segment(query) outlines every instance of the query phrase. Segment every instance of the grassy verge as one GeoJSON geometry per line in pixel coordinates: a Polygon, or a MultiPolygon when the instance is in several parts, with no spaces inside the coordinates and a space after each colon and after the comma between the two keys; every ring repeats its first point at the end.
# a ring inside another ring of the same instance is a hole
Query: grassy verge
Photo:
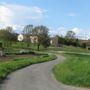
{"type": "Polygon", "coordinates": [[[0,63],[0,81],[2,81],[9,73],[21,68],[22,68],[29,65],[39,63],[48,61],[53,60],[57,58],[55,55],[51,55],[49,56],[48,54],[47,56],[43,56],[39,58],[35,59],[25,58],[19,59],[15,59],[11,61],[5,62],[0,63]]]}
{"type": "Polygon", "coordinates": [[[49,47],[48,50],[53,51],[60,51],[67,52],[68,54],[68,52],[81,53],[86,53],[90,54],[90,50],[85,49],[78,47],[71,46],[67,46],[63,45],[65,46],[58,48],[53,47],[49,47]]]}
{"type": "Polygon", "coordinates": [[[84,55],[83,55],[75,54],[77,55],[73,54],[67,54],[65,55],[66,57],[68,59],[63,62],[57,65],[53,68],[53,72],[57,80],[65,84],[70,85],[78,86],[83,87],[90,87],[90,56],[84,55]]]}
{"type": "Polygon", "coordinates": [[[90,53],[90,51],[79,47],[67,46],[63,46],[63,47],[60,51],[70,52],[81,53],[90,53]]]}

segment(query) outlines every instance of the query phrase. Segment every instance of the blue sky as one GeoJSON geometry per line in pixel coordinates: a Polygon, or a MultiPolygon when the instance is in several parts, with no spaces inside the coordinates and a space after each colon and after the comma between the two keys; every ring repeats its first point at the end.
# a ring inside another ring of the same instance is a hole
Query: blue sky
{"type": "Polygon", "coordinates": [[[5,26],[12,25],[19,33],[21,28],[22,30],[23,28],[23,26],[28,24],[39,25],[45,25],[50,28],[50,33],[53,35],[60,34],[64,35],[68,30],[73,30],[79,37],[88,38],[89,38],[90,34],[90,0],[0,0],[0,13],[3,13],[0,16],[1,21],[0,22],[0,27],[5,26]]]}

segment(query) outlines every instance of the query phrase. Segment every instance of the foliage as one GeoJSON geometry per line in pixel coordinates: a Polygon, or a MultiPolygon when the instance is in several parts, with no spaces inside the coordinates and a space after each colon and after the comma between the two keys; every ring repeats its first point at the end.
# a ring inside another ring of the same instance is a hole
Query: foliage
{"type": "Polygon", "coordinates": [[[66,37],[67,40],[71,40],[75,39],[75,33],[72,31],[68,31],[65,37],[66,37]]]}
{"type": "Polygon", "coordinates": [[[4,47],[3,46],[1,41],[0,44],[0,48],[4,47]]]}
{"type": "Polygon", "coordinates": [[[30,41],[30,37],[32,33],[33,27],[33,25],[26,25],[23,30],[24,38],[24,42],[28,43],[27,44],[27,48],[29,46],[31,39],[30,41]]]}
{"type": "Polygon", "coordinates": [[[8,26],[6,27],[6,31],[8,31],[10,33],[14,33],[14,31],[12,27],[8,26]]]}
{"type": "Polygon", "coordinates": [[[57,35],[57,36],[59,40],[58,40],[60,45],[65,45],[72,46],[70,45],[77,47],[86,48],[86,43],[81,43],[79,39],[75,37],[75,33],[72,31],[68,31],[66,35],[67,36],[61,36],[57,35]]]}
{"type": "Polygon", "coordinates": [[[57,65],[53,68],[53,72],[57,80],[65,84],[78,86],[82,87],[80,86],[85,87],[90,87],[90,56],[86,55],[74,54],[67,54],[65,55],[66,57],[68,59],[63,62],[57,65]]]}
{"type": "Polygon", "coordinates": [[[63,45],[66,44],[66,41],[65,37],[57,35],[56,35],[58,38],[58,43],[63,45]]]}
{"type": "Polygon", "coordinates": [[[38,58],[37,59],[25,58],[20,59],[19,57],[19,59],[15,59],[11,61],[5,62],[0,63],[0,81],[6,77],[9,73],[21,68],[25,67],[29,65],[33,65],[32,64],[44,62],[56,59],[57,57],[54,55],[50,55],[50,56],[38,58]]]}
{"type": "Polygon", "coordinates": [[[17,34],[15,33],[13,33],[8,30],[4,29],[0,29],[0,41],[2,41],[2,43],[6,46],[8,46],[8,42],[9,43],[9,47],[10,46],[12,42],[16,42],[17,40],[17,34]]]}
{"type": "Polygon", "coordinates": [[[32,34],[36,35],[38,38],[38,44],[37,42],[38,49],[39,51],[39,46],[42,45],[46,48],[47,47],[50,45],[50,42],[48,33],[49,29],[45,26],[37,26],[32,30],[32,34]]]}

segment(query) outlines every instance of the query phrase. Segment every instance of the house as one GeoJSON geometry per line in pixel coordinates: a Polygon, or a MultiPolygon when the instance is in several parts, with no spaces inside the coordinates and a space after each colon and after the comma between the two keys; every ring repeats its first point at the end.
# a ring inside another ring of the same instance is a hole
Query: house
{"type": "Polygon", "coordinates": [[[38,37],[36,36],[32,36],[34,35],[30,36],[31,42],[32,43],[38,43],[38,37]]]}
{"type": "Polygon", "coordinates": [[[59,47],[58,38],[59,37],[52,37],[51,36],[50,41],[51,46],[58,47],[59,47]]]}
{"type": "Polygon", "coordinates": [[[89,40],[80,40],[80,43],[86,44],[86,49],[89,50],[90,50],[90,44],[89,40]]]}
{"type": "MultiPolygon", "coordinates": [[[[58,38],[59,37],[50,37],[50,42],[51,46],[58,47],[59,47],[58,38]]],[[[29,38],[30,36],[30,42],[34,44],[34,43],[38,43],[38,36],[34,35],[30,35],[29,38]]],[[[21,41],[25,39],[25,35],[21,34],[19,35],[18,36],[18,40],[21,41]]]]}
{"type": "MultiPolygon", "coordinates": [[[[50,42],[51,46],[58,47],[59,47],[58,38],[59,37],[50,37],[50,42]]],[[[31,42],[32,43],[38,43],[38,37],[34,35],[32,35],[30,36],[31,42]]]]}
{"type": "Polygon", "coordinates": [[[86,46],[86,49],[89,50],[90,50],[90,46],[86,46]]]}

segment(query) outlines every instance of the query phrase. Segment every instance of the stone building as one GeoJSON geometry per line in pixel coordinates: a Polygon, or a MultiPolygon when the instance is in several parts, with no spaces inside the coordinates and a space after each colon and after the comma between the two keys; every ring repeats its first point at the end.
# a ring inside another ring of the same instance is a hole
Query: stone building
{"type": "Polygon", "coordinates": [[[31,42],[32,43],[38,43],[38,37],[36,36],[30,36],[31,42]]]}
{"type": "Polygon", "coordinates": [[[86,44],[86,49],[89,50],[90,50],[90,41],[88,40],[80,40],[79,42],[83,44],[86,44]]]}
{"type": "Polygon", "coordinates": [[[52,37],[51,36],[50,41],[51,46],[58,47],[59,47],[58,38],[59,37],[52,37]]]}
{"type": "MultiPolygon", "coordinates": [[[[51,46],[58,47],[59,47],[58,38],[59,37],[50,37],[50,42],[51,46]]],[[[30,35],[30,39],[31,43],[32,43],[35,44],[33,43],[38,43],[38,37],[34,35],[30,35]]],[[[24,37],[25,39],[25,36],[24,37]]]]}

